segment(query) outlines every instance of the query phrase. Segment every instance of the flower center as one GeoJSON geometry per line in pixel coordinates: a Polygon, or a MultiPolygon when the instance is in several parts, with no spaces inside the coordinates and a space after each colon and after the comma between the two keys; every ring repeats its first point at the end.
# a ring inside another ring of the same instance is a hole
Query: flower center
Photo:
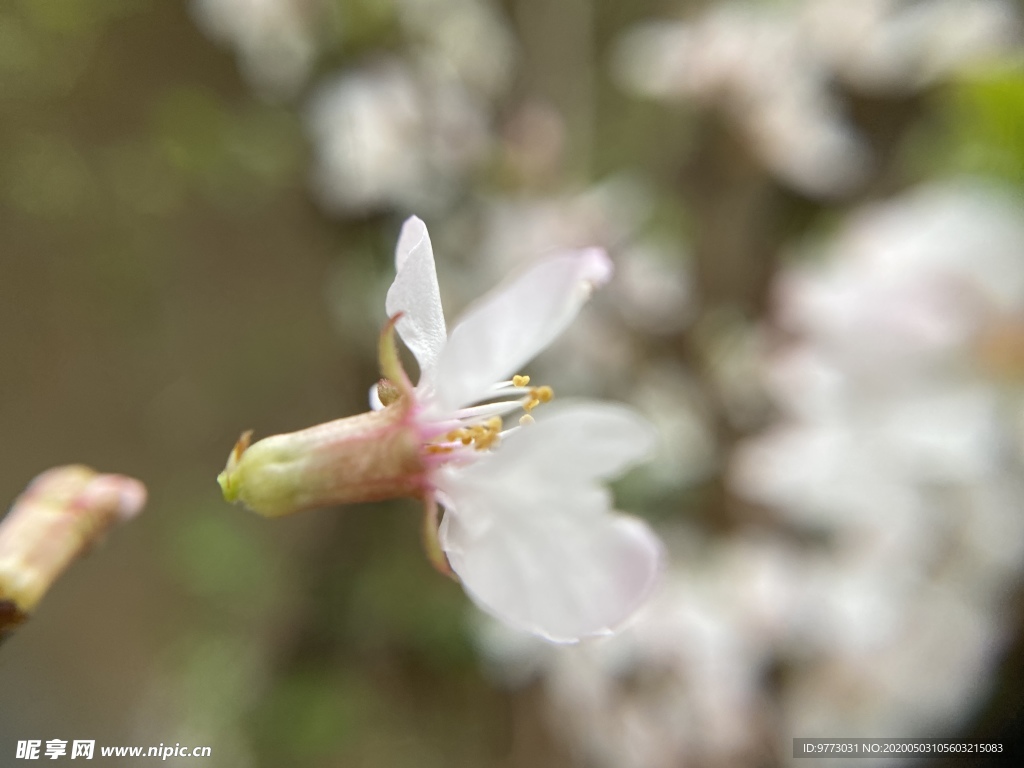
{"type": "Polygon", "coordinates": [[[428,455],[445,456],[469,450],[485,451],[496,447],[502,438],[524,426],[532,424],[534,420],[530,412],[539,405],[551,401],[554,396],[553,388],[546,385],[530,387],[530,376],[516,375],[510,380],[495,385],[490,401],[462,409],[453,414],[453,418],[430,425],[425,450],[428,455]],[[524,411],[517,426],[504,430],[504,417],[518,410],[524,411]]]}

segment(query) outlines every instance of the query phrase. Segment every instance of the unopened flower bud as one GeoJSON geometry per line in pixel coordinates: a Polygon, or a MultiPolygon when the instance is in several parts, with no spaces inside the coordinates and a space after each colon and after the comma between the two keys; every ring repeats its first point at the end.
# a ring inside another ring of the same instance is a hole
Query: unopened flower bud
{"type": "Polygon", "coordinates": [[[48,589],[76,557],[88,551],[115,523],[129,520],[140,512],[146,501],[146,487],[136,479],[120,475],[99,474],[86,466],[70,465],[51,469],[38,476],[15,502],[0,524],[0,638],[32,613],[48,589]]]}

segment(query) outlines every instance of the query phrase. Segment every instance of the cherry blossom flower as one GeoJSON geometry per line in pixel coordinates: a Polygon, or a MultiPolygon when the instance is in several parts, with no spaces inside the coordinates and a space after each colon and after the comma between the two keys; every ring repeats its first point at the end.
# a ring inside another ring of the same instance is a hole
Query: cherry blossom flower
{"type": "Polygon", "coordinates": [[[562,253],[543,260],[473,305],[447,333],[431,246],[425,224],[414,216],[404,224],[396,252],[397,275],[385,299],[390,322],[380,338],[382,380],[372,391],[370,412],[249,445],[249,432],[238,443],[219,479],[228,501],[239,500],[261,514],[276,516],[315,506],[407,496],[423,499],[425,545],[434,566],[457,577],[476,604],[505,623],[560,643],[609,632],[629,618],[648,596],[660,571],[663,547],[645,522],[614,512],[609,492],[601,484],[650,454],[654,443],[653,428],[625,406],[583,401],[546,405],[554,395],[549,386],[531,386],[529,376],[513,375],[564,331],[595,288],[609,281],[613,266],[604,251],[593,249],[562,253]],[[402,369],[392,335],[396,329],[421,368],[415,388],[402,369]],[[518,423],[505,429],[505,419],[523,411],[518,423]],[[446,511],[438,526],[438,502],[446,511]]]}

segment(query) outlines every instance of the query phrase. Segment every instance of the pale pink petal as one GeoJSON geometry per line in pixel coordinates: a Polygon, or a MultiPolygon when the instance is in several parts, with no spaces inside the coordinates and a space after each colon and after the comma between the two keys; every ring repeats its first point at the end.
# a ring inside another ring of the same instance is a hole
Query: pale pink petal
{"type": "Polygon", "coordinates": [[[573,642],[589,636],[608,634],[630,617],[651,593],[661,569],[662,549],[659,539],[641,519],[604,512],[596,514],[565,514],[556,497],[551,507],[531,510],[526,515],[513,497],[474,498],[470,496],[446,511],[439,535],[451,565],[470,597],[484,610],[507,624],[558,642],[573,642]],[[492,524],[472,534],[472,527],[462,525],[463,516],[472,517],[481,511],[477,505],[486,505],[492,524]]]}
{"type": "Polygon", "coordinates": [[[571,322],[594,289],[606,283],[612,275],[612,263],[600,248],[560,254],[540,262],[508,284],[493,291],[468,310],[456,325],[438,360],[434,380],[437,404],[442,411],[459,408],[484,397],[495,382],[507,379],[552,342],[571,322]]]}
{"type": "Polygon", "coordinates": [[[546,418],[505,438],[497,451],[467,466],[443,468],[435,477],[441,499],[447,508],[440,532],[441,542],[456,573],[473,599],[488,612],[512,625],[563,643],[608,632],[627,618],[647,597],[661,565],[661,544],[644,522],[611,512],[610,494],[597,480],[615,476],[650,452],[653,442],[653,427],[628,408],[611,404],[582,402],[552,405],[546,418]]]}
{"type": "Polygon", "coordinates": [[[573,485],[593,484],[595,480],[614,478],[631,466],[649,457],[653,452],[656,440],[655,428],[635,410],[624,405],[588,400],[556,401],[535,410],[536,423],[521,428],[503,440],[497,452],[489,459],[464,468],[463,473],[472,476],[479,474],[484,482],[501,485],[552,485],[563,488],[573,485]]]}
{"type": "Polygon", "coordinates": [[[389,318],[400,312],[404,314],[397,324],[397,330],[403,341],[415,356],[420,367],[421,379],[431,372],[446,342],[446,329],[431,243],[425,224],[414,215],[403,224],[396,251],[396,277],[387,294],[386,309],[389,318]]]}

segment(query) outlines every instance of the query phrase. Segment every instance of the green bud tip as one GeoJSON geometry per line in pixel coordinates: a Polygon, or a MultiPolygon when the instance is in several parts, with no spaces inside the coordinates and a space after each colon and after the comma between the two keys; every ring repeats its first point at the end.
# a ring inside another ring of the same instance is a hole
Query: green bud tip
{"type": "Polygon", "coordinates": [[[235,502],[239,495],[239,485],[237,481],[236,469],[244,453],[250,445],[253,431],[249,429],[239,437],[229,457],[226,467],[217,477],[217,481],[221,488],[224,499],[231,503],[235,502]]]}

